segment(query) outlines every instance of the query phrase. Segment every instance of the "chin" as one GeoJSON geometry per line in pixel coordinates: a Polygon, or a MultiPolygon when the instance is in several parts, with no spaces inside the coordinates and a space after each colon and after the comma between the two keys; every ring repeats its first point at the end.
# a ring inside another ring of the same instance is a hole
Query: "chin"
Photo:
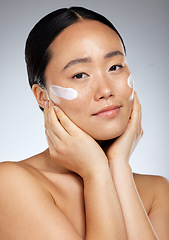
{"type": "Polygon", "coordinates": [[[113,130],[105,131],[104,129],[104,132],[98,131],[96,134],[96,132],[91,135],[91,137],[92,137],[97,141],[104,141],[117,138],[117,137],[121,136],[124,132],[126,128],[126,127],[123,129],[116,129],[116,131],[111,131],[113,130]]]}

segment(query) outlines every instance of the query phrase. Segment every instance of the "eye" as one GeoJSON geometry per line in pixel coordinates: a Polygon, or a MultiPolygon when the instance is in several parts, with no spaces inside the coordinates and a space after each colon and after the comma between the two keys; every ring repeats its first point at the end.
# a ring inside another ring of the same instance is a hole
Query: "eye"
{"type": "Polygon", "coordinates": [[[124,67],[122,66],[124,65],[114,65],[108,70],[111,71],[116,71],[124,67]]]}
{"type": "Polygon", "coordinates": [[[87,76],[87,74],[83,73],[79,73],[75,75],[71,78],[79,79],[83,78],[87,76]]]}

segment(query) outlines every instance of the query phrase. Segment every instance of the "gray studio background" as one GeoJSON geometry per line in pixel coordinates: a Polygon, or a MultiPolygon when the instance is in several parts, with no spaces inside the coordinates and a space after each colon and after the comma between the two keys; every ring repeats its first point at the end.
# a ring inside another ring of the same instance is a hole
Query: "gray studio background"
{"type": "Polygon", "coordinates": [[[143,119],[142,123],[144,131],[144,136],[134,152],[131,161],[131,165],[134,171],[140,173],[161,175],[169,179],[169,57],[169,0],[124,0],[118,1],[112,0],[102,1],[54,0],[43,1],[37,0],[22,1],[16,0],[1,0],[0,3],[0,111],[0,162],[5,161],[15,161],[24,159],[42,151],[47,147],[43,124],[43,114],[39,109],[31,91],[28,85],[26,70],[24,59],[24,49],[25,41],[30,30],[39,19],[48,13],[60,7],[68,7],[73,5],[82,6],[98,11],[112,21],[119,31],[124,39],[126,45],[129,65],[135,80],[137,92],[143,108],[143,119]]]}

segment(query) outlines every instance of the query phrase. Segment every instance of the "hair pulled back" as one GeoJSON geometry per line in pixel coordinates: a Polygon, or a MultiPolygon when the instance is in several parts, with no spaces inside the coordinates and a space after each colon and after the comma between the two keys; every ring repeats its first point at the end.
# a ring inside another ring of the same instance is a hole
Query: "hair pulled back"
{"type": "Polygon", "coordinates": [[[34,27],[29,34],[26,42],[25,53],[25,58],[27,66],[28,77],[30,86],[32,89],[33,84],[38,84],[41,88],[45,88],[45,80],[44,73],[47,66],[52,56],[52,54],[49,47],[54,40],[64,29],[73,24],[83,19],[87,19],[94,20],[98,21],[108,26],[116,32],[120,38],[122,42],[125,52],[125,46],[123,40],[118,32],[111,22],[103,16],[95,12],[82,7],[73,7],[69,8],[62,8],[50,13],[41,19],[34,27]]]}

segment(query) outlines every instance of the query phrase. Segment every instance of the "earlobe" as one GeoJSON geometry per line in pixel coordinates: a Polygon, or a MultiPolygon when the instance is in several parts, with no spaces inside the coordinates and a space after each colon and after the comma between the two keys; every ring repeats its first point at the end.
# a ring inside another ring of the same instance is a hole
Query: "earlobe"
{"type": "Polygon", "coordinates": [[[45,108],[45,103],[48,99],[47,93],[46,90],[41,88],[38,84],[34,84],[32,87],[32,90],[35,97],[40,107],[45,108]]]}

